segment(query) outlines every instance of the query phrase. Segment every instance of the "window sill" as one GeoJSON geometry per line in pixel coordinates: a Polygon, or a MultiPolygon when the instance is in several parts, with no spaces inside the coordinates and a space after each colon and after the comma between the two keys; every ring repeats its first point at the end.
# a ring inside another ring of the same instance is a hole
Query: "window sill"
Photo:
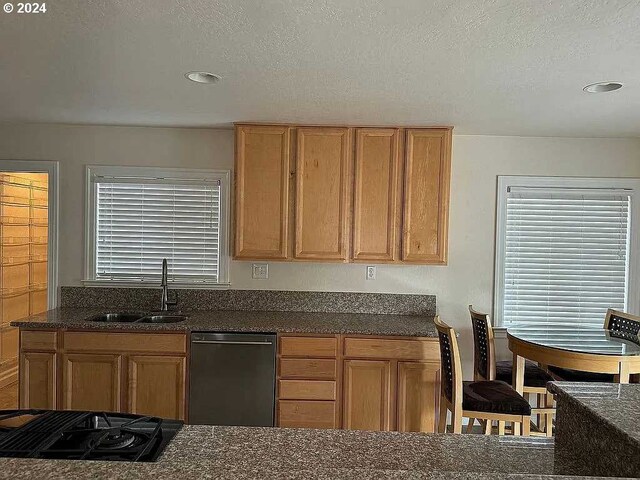
{"type": "MultiPolygon", "coordinates": [[[[140,288],[157,289],[161,288],[160,283],[152,283],[132,282],[105,280],[90,280],[81,280],[84,287],[101,287],[124,288],[140,288]]],[[[226,290],[230,289],[231,283],[206,284],[189,283],[169,283],[168,288],[171,289],[187,289],[210,290],[226,290]]]]}
{"type": "Polygon", "coordinates": [[[493,327],[494,338],[501,339],[506,339],[507,337],[507,328],[505,327],[493,327]]]}

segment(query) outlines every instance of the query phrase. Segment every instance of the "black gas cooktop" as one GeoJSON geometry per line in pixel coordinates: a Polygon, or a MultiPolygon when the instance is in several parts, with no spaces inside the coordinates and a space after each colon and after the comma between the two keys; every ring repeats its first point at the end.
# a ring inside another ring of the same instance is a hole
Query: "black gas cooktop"
{"type": "Polygon", "coordinates": [[[0,457],[15,457],[30,458],[154,462],[183,425],[183,421],[167,420],[155,417],[116,413],[69,411],[32,410],[0,410],[0,457]]]}

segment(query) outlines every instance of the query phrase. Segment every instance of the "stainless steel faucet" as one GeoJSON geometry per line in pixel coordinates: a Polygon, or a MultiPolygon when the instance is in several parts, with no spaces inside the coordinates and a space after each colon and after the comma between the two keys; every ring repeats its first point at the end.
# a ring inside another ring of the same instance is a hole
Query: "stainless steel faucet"
{"type": "Polygon", "coordinates": [[[168,302],[168,284],[167,275],[168,277],[167,270],[168,270],[166,257],[162,262],[162,273],[161,284],[162,290],[161,307],[161,311],[168,311],[168,306],[172,306],[177,305],[177,302],[168,302]]]}

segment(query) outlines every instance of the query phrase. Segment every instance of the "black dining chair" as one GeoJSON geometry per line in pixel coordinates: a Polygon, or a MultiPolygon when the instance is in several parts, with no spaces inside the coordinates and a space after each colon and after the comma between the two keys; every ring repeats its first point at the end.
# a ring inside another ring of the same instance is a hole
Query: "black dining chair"
{"type": "MultiPolygon", "coordinates": [[[[604,325],[604,329],[610,331],[613,336],[617,336],[622,339],[634,342],[640,344],[640,316],[632,315],[628,313],[612,309],[608,309],[605,318],[604,325]]],[[[616,375],[597,373],[579,371],[550,366],[549,371],[560,380],[576,382],[589,382],[612,383],[617,381],[616,375]]]]}
{"type": "MultiPolygon", "coordinates": [[[[511,360],[496,362],[494,334],[489,315],[475,310],[469,304],[469,308],[474,338],[474,380],[500,380],[512,385],[513,364],[511,360]]],[[[553,377],[535,363],[527,360],[525,366],[523,397],[529,402],[529,395],[536,395],[537,407],[532,409],[532,413],[538,415],[537,421],[538,429],[548,436],[552,436],[552,422],[555,411],[553,396],[546,388],[548,382],[553,381],[553,377]]],[[[491,422],[484,425],[485,431],[491,429],[491,422]]]]}
{"type": "MultiPolygon", "coordinates": [[[[531,405],[507,383],[497,380],[473,381],[462,381],[462,368],[455,330],[436,317],[435,323],[439,338],[441,357],[441,388],[440,413],[438,427],[439,432],[444,433],[446,429],[448,411],[451,411],[453,433],[462,433],[462,418],[477,419],[486,421],[490,424],[494,420],[498,421],[498,434],[505,435],[505,422],[511,422],[522,426],[523,435],[528,436],[530,431],[531,405]]],[[[485,430],[485,434],[492,433],[485,430]]]]}

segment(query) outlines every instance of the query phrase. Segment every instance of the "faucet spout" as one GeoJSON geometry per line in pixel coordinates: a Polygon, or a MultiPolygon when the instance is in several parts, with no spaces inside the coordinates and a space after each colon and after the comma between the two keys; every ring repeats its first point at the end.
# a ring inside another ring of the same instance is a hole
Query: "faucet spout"
{"type": "Polygon", "coordinates": [[[169,305],[174,305],[177,303],[168,301],[168,282],[167,275],[168,277],[167,270],[168,270],[166,257],[162,262],[162,271],[161,286],[162,290],[161,303],[161,311],[167,311],[169,305]]]}

